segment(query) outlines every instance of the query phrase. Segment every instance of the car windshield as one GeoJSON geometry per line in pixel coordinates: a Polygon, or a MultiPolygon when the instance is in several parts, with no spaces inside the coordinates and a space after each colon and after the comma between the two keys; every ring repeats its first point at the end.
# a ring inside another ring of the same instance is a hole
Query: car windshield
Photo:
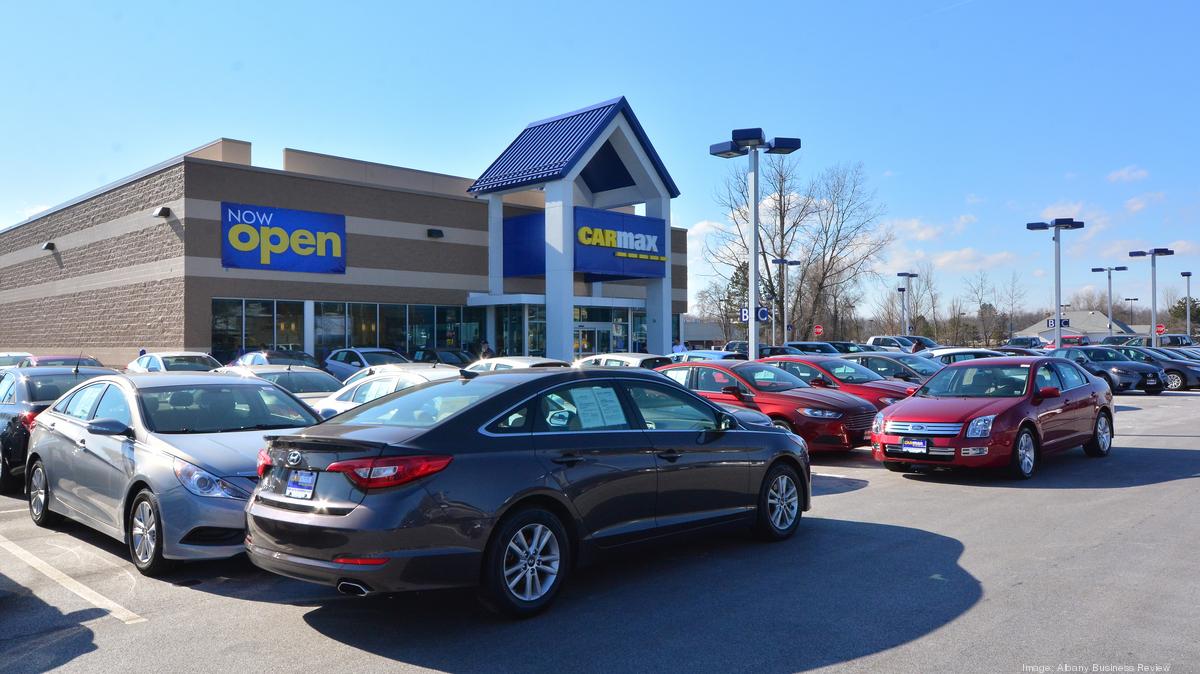
{"type": "Polygon", "coordinates": [[[26,356],[16,355],[17,356],[9,355],[0,356],[0,367],[17,365],[26,356]]]}
{"type": "Polygon", "coordinates": [[[753,362],[748,362],[733,367],[733,371],[751,383],[754,388],[767,392],[775,392],[789,390],[797,388],[806,388],[810,386],[801,379],[777,367],[753,362]]]}
{"type": "Polygon", "coordinates": [[[847,360],[843,362],[823,362],[822,364],[831,375],[840,382],[851,384],[861,384],[869,382],[884,380],[882,376],[855,362],[847,360]]]}
{"type": "Polygon", "coordinates": [[[909,347],[913,346],[913,342],[906,338],[896,336],[898,337],[894,337],[895,341],[902,346],[906,346],[909,347]]]}
{"type": "Polygon", "coordinates": [[[941,369],[941,365],[920,356],[898,356],[897,360],[914,370],[922,376],[931,376],[941,369]]]}
{"type": "Polygon", "coordinates": [[[72,367],[77,365],[82,367],[91,366],[102,366],[96,359],[86,357],[82,358],[74,357],[52,357],[50,358],[40,358],[36,361],[38,366],[61,366],[72,367]]]}
{"type": "Polygon", "coordinates": [[[1029,377],[1029,365],[1002,366],[998,365],[970,365],[943,368],[915,393],[916,397],[945,398],[990,398],[1019,397],[1025,394],[1029,377]]]}
{"type": "Polygon", "coordinates": [[[26,376],[27,388],[31,402],[46,403],[56,400],[64,393],[83,381],[99,376],[99,372],[95,374],[81,373],[77,374],[71,373],[63,374],[37,375],[26,376]]]}
{"type": "Polygon", "coordinates": [[[445,421],[466,409],[506,389],[507,385],[483,378],[445,380],[409,388],[397,393],[385,396],[352,409],[327,421],[330,424],[372,425],[428,428],[445,421]]]}
{"type": "Polygon", "coordinates": [[[654,369],[662,366],[671,364],[671,359],[667,357],[649,357],[651,358],[646,358],[641,361],[641,367],[649,369],[654,369]]]}
{"type": "Polygon", "coordinates": [[[141,389],[138,393],[147,426],[151,432],[166,434],[194,434],[279,429],[309,426],[318,423],[318,419],[302,405],[272,385],[247,383],[223,383],[219,384],[187,385],[141,389]]]}
{"type": "Polygon", "coordinates": [[[263,379],[269,381],[295,394],[332,392],[341,388],[343,384],[336,378],[324,372],[313,372],[282,371],[278,372],[267,372],[257,375],[263,379]]]}
{"type": "Polygon", "coordinates": [[[162,357],[164,368],[169,371],[207,371],[215,368],[220,367],[220,363],[209,356],[205,355],[189,355],[187,356],[166,356],[162,357]]]}
{"type": "Polygon", "coordinates": [[[1093,348],[1085,351],[1089,359],[1096,362],[1105,362],[1128,361],[1129,358],[1112,349],[1098,348],[1093,348]]]}
{"type": "Polygon", "coordinates": [[[1145,348],[1145,351],[1163,358],[1172,359],[1180,359],[1181,354],[1174,354],[1169,351],[1157,348],[1145,348]]]}
{"type": "Polygon", "coordinates": [[[921,336],[912,336],[907,338],[911,341],[915,341],[920,343],[926,348],[933,348],[937,346],[937,343],[932,339],[927,337],[921,336]]]}
{"type": "Polygon", "coordinates": [[[437,360],[443,363],[452,365],[467,364],[472,359],[463,352],[454,350],[442,350],[436,352],[437,360]]]}
{"type": "Polygon", "coordinates": [[[401,363],[410,362],[398,353],[390,351],[368,351],[362,353],[363,358],[365,359],[368,365],[377,365],[401,363]]]}
{"type": "Polygon", "coordinates": [[[304,352],[273,352],[266,354],[267,359],[270,364],[287,365],[300,365],[318,368],[319,364],[314,357],[304,352]]]}

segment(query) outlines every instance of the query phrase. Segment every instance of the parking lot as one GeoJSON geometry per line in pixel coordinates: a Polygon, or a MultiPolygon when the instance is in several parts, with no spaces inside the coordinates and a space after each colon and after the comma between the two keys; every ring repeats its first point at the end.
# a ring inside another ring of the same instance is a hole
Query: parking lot
{"type": "Polygon", "coordinates": [[[77,523],[63,523],[54,531],[34,527],[20,498],[0,497],[0,671],[141,671],[160,664],[181,671],[215,671],[238,667],[284,671],[376,671],[423,668],[448,671],[640,670],[767,671],[1054,671],[1056,667],[1170,665],[1173,672],[1200,668],[1200,644],[1188,635],[1200,614],[1200,585],[1194,582],[1200,510],[1196,508],[1200,459],[1195,421],[1200,393],[1173,393],[1155,398],[1136,394],[1119,397],[1114,452],[1107,459],[1087,459],[1080,450],[1046,460],[1034,480],[1020,482],[979,474],[902,475],[887,472],[861,448],[848,456],[815,458],[815,504],[793,539],[772,546],[735,534],[691,538],[628,551],[577,573],[551,611],[522,623],[497,618],[478,607],[470,593],[441,593],[360,599],[258,571],[244,559],[183,566],[159,581],[138,575],[122,545],[77,523]]]}

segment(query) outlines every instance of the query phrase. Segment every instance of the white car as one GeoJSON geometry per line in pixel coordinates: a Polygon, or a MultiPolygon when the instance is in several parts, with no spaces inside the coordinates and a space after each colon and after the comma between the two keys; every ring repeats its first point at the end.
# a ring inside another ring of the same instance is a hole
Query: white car
{"type": "Polygon", "coordinates": [[[648,369],[652,369],[673,363],[670,357],[660,355],[640,353],[608,353],[604,354],[597,354],[576,360],[572,366],[577,368],[588,366],[613,367],[640,367],[648,369]]]}
{"type": "Polygon", "coordinates": [[[249,377],[256,377],[278,385],[310,405],[323,399],[342,388],[343,384],[335,377],[317,368],[294,365],[258,365],[254,366],[226,366],[217,369],[213,372],[249,377]]]}
{"type": "Polygon", "coordinates": [[[400,363],[369,366],[360,370],[341,382],[343,387],[374,375],[387,372],[400,371],[420,371],[430,369],[438,369],[456,372],[463,368],[442,363],[400,363]]]}
{"type": "Polygon", "coordinates": [[[178,351],[180,352],[158,352],[145,354],[126,365],[126,372],[131,373],[160,372],[205,372],[221,367],[221,363],[207,353],[178,351]]]}
{"type": "Polygon", "coordinates": [[[24,358],[32,356],[32,354],[25,352],[0,352],[0,371],[18,366],[24,358]]]}
{"type": "Polygon", "coordinates": [[[898,336],[870,336],[866,343],[871,346],[874,346],[886,351],[912,353],[915,345],[905,337],[898,336]]]}
{"type": "Polygon", "coordinates": [[[928,350],[920,353],[919,356],[944,364],[949,364],[966,360],[995,357],[1004,357],[1008,354],[988,349],[974,348],[947,347],[928,350]]]}
{"type": "Polygon", "coordinates": [[[496,357],[479,360],[467,367],[467,371],[484,372],[499,370],[517,369],[543,367],[569,367],[570,363],[560,360],[541,357],[517,356],[509,357],[496,357]]]}
{"type": "Polygon", "coordinates": [[[328,418],[388,394],[428,382],[460,377],[460,368],[440,366],[401,370],[390,369],[358,380],[345,386],[327,397],[310,403],[322,418],[328,418]]]}

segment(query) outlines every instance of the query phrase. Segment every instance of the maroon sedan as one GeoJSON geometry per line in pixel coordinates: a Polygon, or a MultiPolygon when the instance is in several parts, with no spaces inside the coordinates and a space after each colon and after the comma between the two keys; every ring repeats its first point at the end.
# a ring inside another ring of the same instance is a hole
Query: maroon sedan
{"type": "Polygon", "coordinates": [[[1000,357],[954,363],[940,370],[912,396],[878,413],[872,426],[871,443],[874,457],[892,471],[909,471],[919,466],[950,466],[980,468],[1007,468],[1015,478],[1031,478],[1044,455],[1082,446],[1087,456],[1102,457],[1108,455],[1114,434],[1112,393],[1107,384],[1066,359],[1037,357],[1000,357]]]}
{"type": "Polygon", "coordinates": [[[812,356],[774,356],[758,361],[776,366],[798,377],[813,387],[827,387],[860,397],[874,404],[877,409],[882,409],[906,397],[916,390],[915,386],[888,379],[855,362],[838,357],[812,356]]]}
{"type": "Polygon", "coordinates": [[[775,426],[788,430],[804,438],[810,451],[847,451],[866,443],[866,435],[876,410],[872,404],[858,397],[837,391],[811,387],[802,380],[777,367],[759,362],[705,361],[674,364],[657,368],[660,372],[713,402],[754,409],[767,415],[775,426]]]}

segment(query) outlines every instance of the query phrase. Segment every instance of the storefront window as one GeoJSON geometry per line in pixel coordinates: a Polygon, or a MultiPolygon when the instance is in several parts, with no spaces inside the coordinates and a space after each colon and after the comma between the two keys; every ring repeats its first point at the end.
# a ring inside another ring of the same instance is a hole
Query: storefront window
{"type": "Polygon", "coordinates": [[[316,302],[314,309],[315,358],[321,363],[332,351],[346,346],[346,331],[347,327],[346,304],[338,302],[316,302]]]}
{"type": "Polygon", "coordinates": [[[264,350],[273,348],[275,341],[275,333],[274,300],[245,300],[245,344],[247,350],[264,350]]]}
{"type": "Polygon", "coordinates": [[[523,317],[524,305],[504,305],[495,307],[495,322],[496,344],[491,345],[493,349],[498,355],[509,356],[517,356],[524,355],[525,338],[523,317]]]}
{"type": "Polygon", "coordinates": [[[275,348],[287,350],[303,350],[304,346],[304,303],[300,301],[275,301],[276,312],[275,319],[275,348]]]}
{"type": "Polygon", "coordinates": [[[409,305],[409,352],[419,349],[435,348],[435,308],[431,305],[409,305]]]}
{"type": "Polygon", "coordinates": [[[631,340],[632,340],[631,351],[636,352],[647,352],[646,315],[645,310],[634,309],[632,313],[631,340]]]}
{"type": "Polygon", "coordinates": [[[212,335],[211,354],[222,363],[227,363],[238,357],[242,348],[243,312],[243,302],[239,299],[212,299],[212,335]]]}
{"type": "Polygon", "coordinates": [[[437,319],[437,347],[461,348],[461,308],[457,306],[439,306],[436,311],[437,319]]]}
{"type": "Polygon", "coordinates": [[[486,307],[463,307],[462,313],[461,341],[463,348],[475,354],[479,353],[481,343],[485,338],[486,307]]]}
{"type": "Polygon", "coordinates": [[[379,306],[380,334],[380,346],[393,349],[401,353],[409,353],[408,341],[407,305],[392,305],[384,304],[379,306]]]}
{"type": "Polygon", "coordinates": [[[544,357],[546,353],[546,314],[544,305],[526,305],[528,313],[528,355],[544,357]]]}
{"type": "Polygon", "coordinates": [[[357,347],[378,347],[378,321],[376,304],[352,303],[349,306],[349,327],[350,345],[357,347]]]}
{"type": "Polygon", "coordinates": [[[612,352],[630,352],[629,333],[629,313],[627,309],[618,309],[612,311],[611,346],[612,352]]]}

